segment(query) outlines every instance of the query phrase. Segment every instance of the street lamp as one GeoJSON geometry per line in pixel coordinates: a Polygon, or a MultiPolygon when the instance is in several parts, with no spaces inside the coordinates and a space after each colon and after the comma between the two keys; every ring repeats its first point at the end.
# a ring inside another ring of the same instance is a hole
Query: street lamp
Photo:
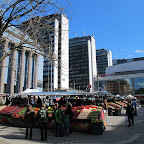
{"type": "Polygon", "coordinates": [[[97,73],[97,80],[98,86],[97,87],[99,92],[99,81],[101,78],[97,73]]]}
{"type": "Polygon", "coordinates": [[[75,80],[74,82],[74,91],[75,89],[75,80]]]}

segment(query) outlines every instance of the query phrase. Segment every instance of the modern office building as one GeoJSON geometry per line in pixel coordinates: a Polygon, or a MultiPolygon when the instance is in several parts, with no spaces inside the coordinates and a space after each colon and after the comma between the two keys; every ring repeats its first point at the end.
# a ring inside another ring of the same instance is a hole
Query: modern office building
{"type": "Polygon", "coordinates": [[[43,91],[49,91],[64,90],[68,90],[69,88],[69,22],[65,15],[61,14],[54,14],[56,15],[52,15],[42,18],[41,21],[48,21],[48,23],[50,26],[52,30],[50,32],[49,30],[50,36],[45,35],[45,40],[48,45],[51,41],[52,45],[51,52],[54,57],[52,59],[49,57],[44,58],[43,78],[43,91]]]}
{"type": "Polygon", "coordinates": [[[94,90],[100,90],[107,91],[113,94],[126,95],[131,94],[135,96],[144,96],[144,60],[141,60],[141,58],[137,58],[135,58],[140,60],[138,62],[138,60],[130,62],[119,64],[106,68],[106,76],[97,78],[94,78],[94,90]]]}
{"type": "Polygon", "coordinates": [[[92,79],[97,76],[96,59],[96,46],[94,37],[89,35],[90,36],[78,37],[70,39],[69,50],[69,79],[70,77],[69,84],[71,89],[74,89],[86,91],[92,91],[92,87],[93,83],[92,79]]]}
{"type": "Polygon", "coordinates": [[[106,68],[113,65],[112,62],[112,52],[110,50],[102,49],[98,49],[100,50],[96,50],[96,57],[97,67],[98,75],[102,75],[106,73],[105,72],[106,68]]]}
{"type": "Polygon", "coordinates": [[[136,61],[144,60],[144,57],[137,57],[139,58],[135,58],[125,59],[126,58],[120,59],[114,59],[113,61],[113,65],[115,65],[125,63],[136,61]]]}
{"type": "Polygon", "coordinates": [[[4,36],[8,34],[4,34],[2,41],[0,43],[0,49],[1,51],[0,56],[2,57],[5,53],[5,51],[13,51],[10,55],[4,58],[0,63],[0,93],[19,93],[27,89],[28,88],[32,88],[37,89],[38,73],[38,61],[39,55],[30,49],[25,46],[20,47],[17,51],[17,49],[15,49],[16,41],[17,37],[15,37],[14,33],[12,34],[10,34],[6,37],[4,36]]]}

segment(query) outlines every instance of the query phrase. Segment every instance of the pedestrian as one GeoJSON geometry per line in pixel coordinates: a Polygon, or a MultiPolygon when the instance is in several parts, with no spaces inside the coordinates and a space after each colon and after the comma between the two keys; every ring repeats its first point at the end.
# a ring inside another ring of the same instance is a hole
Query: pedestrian
{"type": "Polygon", "coordinates": [[[128,116],[128,120],[129,124],[128,127],[131,127],[129,126],[134,125],[134,119],[133,115],[134,109],[130,101],[129,100],[126,110],[126,115],[128,116]]]}
{"type": "Polygon", "coordinates": [[[5,105],[7,105],[7,107],[10,103],[9,97],[7,96],[6,95],[6,100],[5,105]]]}
{"type": "Polygon", "coordinates": [[[47,111],[45,103],[42,103],[42,105],[40,109],[38,111],[38,117],[40,126],[41,136],[41,140],[44,141],[45,140],[46,142],[47,138],[47,129],[48,115],[48,109],[47,111]],[[43,130],[45,133],[45,138],[43,132],[43,130]]]}
{"type": "Polygon", "coordinates": [[[105,99],[104,102],[103,106],[105,115],[106,123],[107,125],[108,121],[108,106],[107,99],[105,99]]]}
{"type": "Polygon", "coordinates": [[[58,137],[58,136],[63,137],[63,123],[62,125],[63,121],[63,112],[61,111],[61,107],[59,104],[59,106],[56,110],[55,115],[54,113],[55,121],[55,136],[58,137]]]}
{"type": "MultiPolygon", "coordinates": [[[[68,115],[69,117],[69,124],[70,122],[71,123],[73,115],[72,106],[72,105],[69,101],[67,108],[66,112],[65,110],[65,115],[68,115]]],[[[70,123],[69,125],[69,133],[72,134],[72,130],[70,123]]]]}
{"type": "Polygon", "coordinates": [[[42,101],[40,97],[38,96],[37,102],[36,102],[38,107],[41,107],[42,105],[42,101]]]}
{"type": "Polygon", "coordinates": [[[52,123],[51,121],[52,127],[52,132],[56,131],[55,130],[55,113],[58,107],[58,103],[57,102],[54,106],[52,116],[52,123]]]}
{"type": "Polygon", "coordinates": [[[77,95],[76,102],[75,106],[82,106],[82,102],[80,98],[79,99],[79,95],[78,97],[77,95]]]}
{"type": "Polygon", "coordinates": [[[34,120],[35,114],[34,110],[33,110],[31,105],[28,105],[27,110],[25,113],[24,117],[26,128],[26,134],[25,138],[28,138],[28,132],[30,128],[30,133],[29,137],[31,140],[32,136],[32,129],[34,124],[34,120]]]}
{"type": "Polygon", "coordinates": [[[69,130],[70,126],[69,115],[67,113],[64,118],[64,131],[67,137],[68,135],[69,137],[69,130]]]}
{"type": "Polygon", "coordinates": [[[132,104],[134,109],[134,113],[137,117],[137,107],[139,107],[138,103],[137,103],[136,99],[134,99],[132,104]]]}

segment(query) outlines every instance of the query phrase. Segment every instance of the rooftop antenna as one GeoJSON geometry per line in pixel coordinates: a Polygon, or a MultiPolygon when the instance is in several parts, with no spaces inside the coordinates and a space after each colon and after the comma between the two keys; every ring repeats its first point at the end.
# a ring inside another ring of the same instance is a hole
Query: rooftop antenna
{"type": "Polygon", "coordinates": [[[85,36],[85,31],[83,31],[83,36],[85,36]]]}

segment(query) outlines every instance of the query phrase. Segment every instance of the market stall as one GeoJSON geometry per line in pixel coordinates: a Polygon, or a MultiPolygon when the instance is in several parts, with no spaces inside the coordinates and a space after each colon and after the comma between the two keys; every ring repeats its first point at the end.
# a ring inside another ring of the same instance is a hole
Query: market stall
{"type": "MultiPolygon", "coordinates": [[[[103,132],[106,127],[104,112],[102,107],[98,107],[94,105],[89,105],[85,106],[82,106],[72,107],[72,110],[74,114],[71,123],[71,125],[74,131],[80,131],[91,132],[94,134],[103,134],[103,132]]],[[[26,111],[27,108],[26,107],[14,106],[0,106],[0,122],[7,123],[11,124],[11,126],[25,127],[24,119],[24,115],[26,111]]],[[[49,106],[48,108],[49,116],[49,120],[48,127],[51,128],[51,120],[53,108],[49,106]]],[[[33,109],[35,110],[36,114],[39,108],[33,107],[33,109]]],[[[62,111],[66,111],[66,107],[62,107],[62,111]]],[[[38,126],[38,124],[39,123],[35,122],[35,126],[38,126]]]]}
{"type": "Polygon", "coordinates": [[[109,102],[108,105],[109,109],[108,110],[110,115],[111,115],[117,116],[121,114],[121,109],[123,108],[119,105],[115,103],[111,102],[109,102]],[[114,114],[112,114],[112,113],[113,113],[114,114]]]}

